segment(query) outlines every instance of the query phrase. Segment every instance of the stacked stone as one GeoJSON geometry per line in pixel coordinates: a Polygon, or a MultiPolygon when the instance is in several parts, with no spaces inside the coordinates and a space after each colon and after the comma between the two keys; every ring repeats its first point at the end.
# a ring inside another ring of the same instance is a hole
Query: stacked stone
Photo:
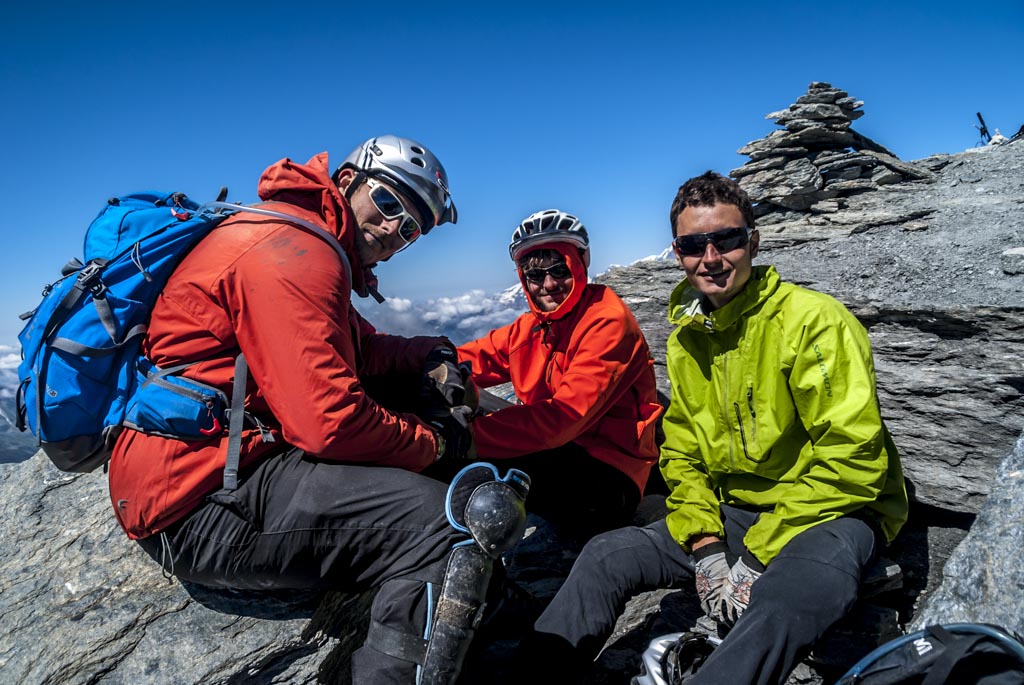
{"type": "Polygon", "coordinates": [[[902,162],[888,150],[853,130],[850,124],[863,115],[862,102],[824,82],[812,82],[806,93],[786,109],[765,115],[786,129],[774,131],[764,138],[749,143],[737,152],[750,157],[751,161],[730,173],[749,194],[759,217],[781,210],[821,213],[838,211],[843,205],[843,197],[893,183],[930,178],[930,173],[902,162]]]}

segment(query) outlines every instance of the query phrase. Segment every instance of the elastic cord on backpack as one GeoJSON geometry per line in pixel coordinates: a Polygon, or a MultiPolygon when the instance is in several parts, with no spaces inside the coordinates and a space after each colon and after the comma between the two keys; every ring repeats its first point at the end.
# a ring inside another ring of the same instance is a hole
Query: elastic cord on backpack
{"type": "Polygon", "coordinates": [[[167,580],[172,580],[174,573],[174,553],[166,532],[160,532],[159,537],[161,543],[160,564],[163,577],[167,580]]]}

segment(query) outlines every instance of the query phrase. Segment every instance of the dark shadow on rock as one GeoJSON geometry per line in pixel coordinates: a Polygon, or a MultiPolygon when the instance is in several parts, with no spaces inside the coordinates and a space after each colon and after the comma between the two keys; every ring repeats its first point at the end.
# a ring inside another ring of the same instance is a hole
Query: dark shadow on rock
{"type": "Polygon", "coordinates": [[[909,622],[913,616],[920,600],[936,589],[942,580],[942,568],[952,551],[967,534],[976,517],[973,513],[951,511],[911,500],[908,520],[895,540],[891,544],[885,554],[901,565],[903,572],[903,588],[883,595],[885,603],[899,610],[901,622],[909,622]]]}

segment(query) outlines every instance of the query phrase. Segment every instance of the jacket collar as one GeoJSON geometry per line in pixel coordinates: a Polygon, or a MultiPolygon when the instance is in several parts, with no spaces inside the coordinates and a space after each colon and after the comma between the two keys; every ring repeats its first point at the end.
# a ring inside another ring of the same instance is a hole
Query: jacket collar
{"type": "Polygon", "coordinates": [[[781,280],[774,266],[761,265],[753,267],[750,278],[740,293],[720,309],[706,313],[700,293],[685,280],[678,284],[670,296],[668,312],[669,322],[677,326],[693,326],[708,332],[727,329],[734,324],[748,312],[769,297],[779,286],[781,280]]]}

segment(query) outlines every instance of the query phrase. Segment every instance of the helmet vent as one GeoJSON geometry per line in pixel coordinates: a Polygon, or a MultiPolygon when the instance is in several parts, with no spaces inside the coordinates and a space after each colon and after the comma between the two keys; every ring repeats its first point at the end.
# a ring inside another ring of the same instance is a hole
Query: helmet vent
{"type": "Polygon", "coordinates": [[[421,155],[425,154],[425,150],[422,148],[418,146],[413,145],[412,147],[411,145],[411,150],[415,153],[421,155]]]}
{"type": "Polygon", "coordinates": [[[425,162],[420,158],[418,157],[413,157],[410,161],[417,166],[422,167],[420,168],[425,168],[426,166],[425,162]]]}

